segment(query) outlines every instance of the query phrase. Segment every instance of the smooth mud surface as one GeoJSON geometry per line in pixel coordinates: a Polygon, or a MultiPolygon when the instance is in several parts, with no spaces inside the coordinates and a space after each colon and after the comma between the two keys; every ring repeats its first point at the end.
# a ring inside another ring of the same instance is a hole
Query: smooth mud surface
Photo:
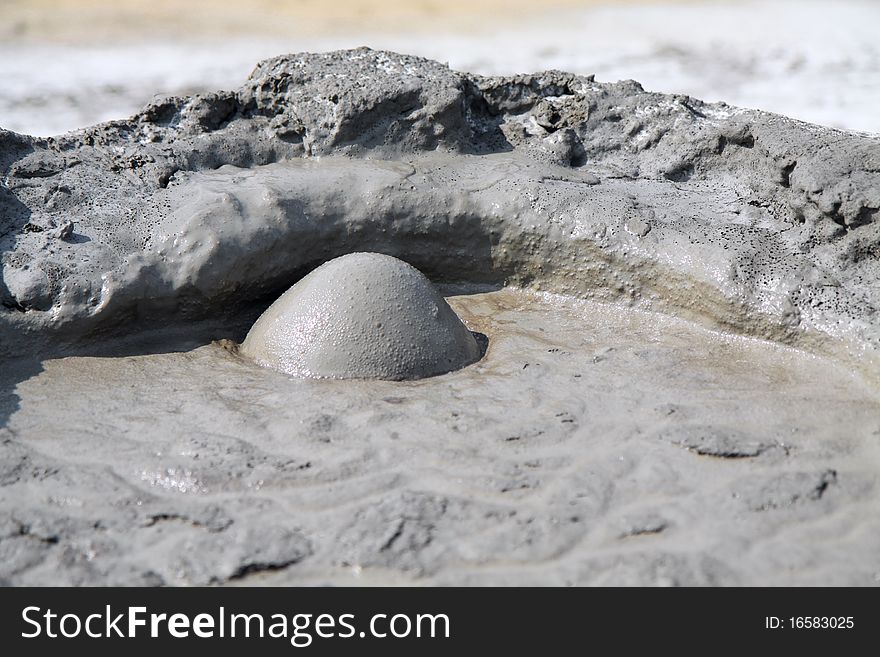
{"type": "Polygon", "coordinates": [[[240,348],[240,353],[260,364],[294,376],[312,378],[406,380],[425,378],[459,369],[480,359],[480,348],[476,340],[426,277],[410,265],[396,258],[376,253],[353,253],[327,262],[302,279],[281,296],[254,324],[240,348]]]}
{"type": "Polygon", "coordinates": [[[2,385],[31,372],[12,388],[15,405],[0,435],[4,444],[0,466],[0,573],[5,584],[503,584],[864,585],[880,581],[880,398],[879,391],[836,362],[772,343],[718,333],[668,316],[508,289],[449,298],[470,328],[490,337],[484,359],[458,372],[414,382],[297,380],[253,364],[222,342],[186,351],[136,356],[76,357],[3,363],[2,385]]]}

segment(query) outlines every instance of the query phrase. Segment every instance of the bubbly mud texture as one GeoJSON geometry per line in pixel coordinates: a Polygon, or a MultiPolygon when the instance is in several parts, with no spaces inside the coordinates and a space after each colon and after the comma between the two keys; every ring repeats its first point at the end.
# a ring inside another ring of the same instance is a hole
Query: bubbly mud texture
{"type": "Polygon", "coordinates": [[[459,73],[429,60],[364,49],[265,60],[240,90],[158,100],[133,117],[46,140],[0,131],[0,510],[0,573],[11,583],[429,582],[433,583],[866,584],[880,579],[878,491],[880,299],[880,139],[678,96],[647,93],[634,81],[611,84],[557,71],[495,79],[459,73]],[[397,256],[439,283],[469,294],[453,304],[471,330],[489,336],[489,351],[471,367],[417,382],[302,380],[257,365],[220,339],[238,340],[279,295],[324,262],[359,250],[397,256]]]}
{"type": "Polygon", "coordinates": [[[241,352],[261,364],[295,376],[344,379],[380,379],[393,380],[416,379],[444,373],[464,367],[478,359],[480,351],[475,339],[432,285],[419,271],[397,258],[373,253],[356,253],[340,257],[324,264],[295,284],[258,319],[242,345],[241,352]]]}
{"type": "Polygon", "coordinates": [[[13,584],[404,583],[457,584],[876,584],[880,579],[880,407],[876,391],[835,362],[769,343],[710,332],[682,320],[507,290],[450,299],[470,327],[492,338],[482,361],[454,373],[413,382],[374,382],[291,379],[211,344],[188,352],[128,357],[74,357],[46,360],[16,390],[21,406],[2,431],[0,574],[13,584]]]}

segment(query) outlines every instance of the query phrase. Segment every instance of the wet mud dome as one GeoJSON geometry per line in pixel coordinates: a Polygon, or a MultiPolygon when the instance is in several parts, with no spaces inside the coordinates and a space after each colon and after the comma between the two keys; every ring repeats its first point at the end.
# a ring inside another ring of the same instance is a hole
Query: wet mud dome
{"type": "Polygon", "coordinates": [[[240,349],[241,353],[258,363],[295,376],[317,378],[407,380],[429,377],[459,369],[478,360],[481,352],[477,341],[421,272],[399,259],[376,253],[353,253],[327,262],[302,279],[276,301],[253,325],[240,349]]]}

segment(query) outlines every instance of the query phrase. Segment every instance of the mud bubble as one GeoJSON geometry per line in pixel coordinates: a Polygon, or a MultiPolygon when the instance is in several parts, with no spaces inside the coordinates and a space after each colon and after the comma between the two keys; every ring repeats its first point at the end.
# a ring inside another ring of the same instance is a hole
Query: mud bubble
{"type": "Polygon", "coordinates": [[[459,369],[480,359],[480,350],[475,338],[425,276],[411,265],[391,256],[374,253],[353,253],[332,260],[320,266],[291,287],[255,322],[242,345],[241,353],[260,364],[295,376],[316,378],[405,380],[429,377],[459,369]]]}

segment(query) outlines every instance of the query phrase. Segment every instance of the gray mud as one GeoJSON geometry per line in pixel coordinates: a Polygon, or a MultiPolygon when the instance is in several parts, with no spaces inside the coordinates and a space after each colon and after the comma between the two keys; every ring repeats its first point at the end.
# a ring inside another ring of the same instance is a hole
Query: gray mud
{"type": "Polygon", "coordinates": [[[432,582],[437,583],[871,583],[880,575],[877,483],[880,266],[880,139],[681,96],[647,93],[635,82],[608,84],[558,71],[491,79],[457,72],[425,59],[363,50],[268,59],[239,90],[158,101],[133,117],[44,140],[0,130],[0,434],[3,438],[1,574],[10,583],[432,582]],[[241,340],[252,323],[282,292],[321,263],[358,250],[399,256],[438,283],[457,286],[456,310],[490,341],[485,359],[458,372],[420,382],[308,382],[257,367],[211,339],[241,340]]]}
{"type": "Polygon", "coordinates": [[[876,390],[833,361],[762,341],[738,338],[658,315],[508,290],[450,298],[470,327],[492,337],[484,360],[457,372],[414,382],[298,380],[253,364],[215,343],[182,353],[126,357],[70,357],[43,361],[42,372],[16,388],[24,402],[5,430],[2,515],[8,519],[2,543],[4,576],[14,584],[408,583],[459,584],[874,584],[880,576],[878,507],[880,404],[876,390]]]}
{"type": "Polygon", "coordinates": [[[240,348],[241,354],[257,363],[297,377],[352,379],[412,380],[447,373],[473,363],[481,357],[478,342],[427,278],[410,265],[387,255],[357,252],[329,261],[304,277],[280,297],[254,324],[240,348]]]}

